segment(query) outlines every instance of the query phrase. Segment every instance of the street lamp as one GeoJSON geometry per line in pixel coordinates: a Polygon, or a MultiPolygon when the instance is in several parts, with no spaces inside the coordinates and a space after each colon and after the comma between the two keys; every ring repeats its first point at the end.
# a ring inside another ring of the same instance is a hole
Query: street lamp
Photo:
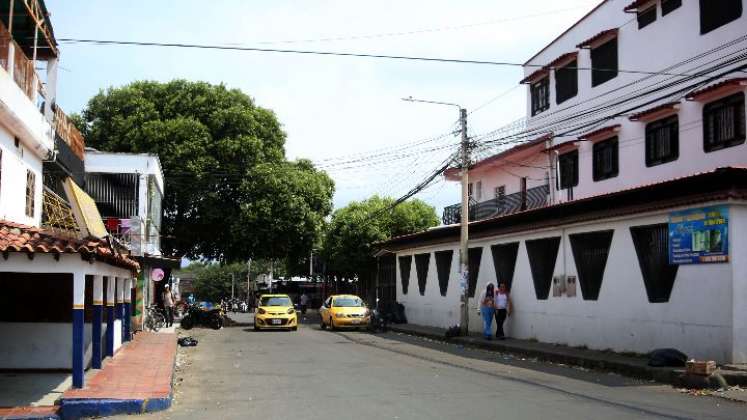
{"type": "Polygon", "coordinates": [[[463,335],[468,335],[469,312],[468,301],[469,303],[468,284],[469,277],[468,256],[468,238],[469,210],[468,173],[470,158],[470,151],[469,142],[467,134],[467,113],[465,109],[459,105],[454,103],[416,99],[411,96],[401,100],[414,103],[422,103],[457,107],[459,110],[459,115],[461,138],[461,186],[462,190],[461,199],[460,248],[460,287],[462,292],[461,297],[460,326],[463,335]]]}

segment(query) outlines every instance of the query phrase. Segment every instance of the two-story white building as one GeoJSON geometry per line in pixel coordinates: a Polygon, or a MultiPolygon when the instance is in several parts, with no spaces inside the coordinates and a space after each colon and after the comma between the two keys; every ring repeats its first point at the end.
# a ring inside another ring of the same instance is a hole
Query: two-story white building
{"type": "Polygon", "coordinates": [[[83,387],[86,367],[100,368],[103,356],[111,356],[129,336],[129,318],[123,315],[130,304],[129,293],[139,266],[109,240],[95,206],[79,186],[83,180],[84,139],[57,104],[56,87],[59,53],[45,3],[40,0],[0,1],[0,290],[0,304],[4,308],[0,317],[0,370],[39,370],[70,371],[72,386],[83,387]],[[104,318],[104,305],[109,309],[104,318]]]}
{"type": "MultiPolygon", "coordinates": [[[[527,117],[523,129],[475,139],[480,158],[468,170],[471,196],[468,291],[472,298],[490,282],[508,284],[517,310],[506,324],[512,337],[622,351],[647,352],[655,348],[676,347],[693,357],[729,362],[747,362],[747,243],[744,239],[747,228],[747,145],[745,141],[745,93],[747,89],[747,22],[744,0],[647,0],[605,0],[526,62],[523,83],[527,85],[527,117]]],[[[446,207],[443,227],[391,240],[381,246],[397,259],[383,276],[397,278],[397,300],[405,304],[410,322],[447,328],[460,322],[459,208],[446,207]]],[[[483,327],[473,298],[470,302],[469,329],[476,332],[483,327]]],[[[447,179],[459,179],[457,168],[446,172],[447,179]]]]}

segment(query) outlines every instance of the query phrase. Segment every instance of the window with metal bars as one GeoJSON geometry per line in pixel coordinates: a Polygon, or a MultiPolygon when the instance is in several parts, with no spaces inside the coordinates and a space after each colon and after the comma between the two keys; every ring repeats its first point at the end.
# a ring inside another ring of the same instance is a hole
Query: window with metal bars
{"type": "Polygon", "coordinates": [[[705,34],[738,19],[742,16],[743,10],[742,0],[699,0],[700,10],[700,28],[701,34],[705,34]]]}
{"type": "Polygon", "coordinates": [[[674,115],[663,119],[652,122],[646,125],[646,166],[650,167],[678,160],[679,152],[679,137],[678,116],[674,115]]]}
{"type": "Polygon", "coordinates": [[[537,300],[547,300],[549,295],[561,238],[559,237],[545,238],[525,241],[536,296],[537,300]]]}
{"type": "Polygon", "coordinates": [[[600,85],[618,76],[618,43],[617,38],[613,38],[605,43],[591,50],[592,74],[592,87],[600,85]]]}
{"type": "Polygon", "coordinates": [[[556,95],[556,103],[560,104],[571,98],[576,96],[578,92],[578,67],[577,60],[574,60],[562,67],[556,68],[555,73],[556,95]]]}
{"type": "Polygon", "coordinates": [[[469,297],[473,298],[475,294],[477,282],[481,260],[482,252],[482,247],[477,248],[469,248],[468,253],[468,289],[469,297]]]}
{"type": "Polygon", "coordinates": [[[532,116],[536,115],[546,110],[550,107],[549,102],[549,77],[544,77],[543,79],[532,84],[530,88],[531,96],[531,104],[532,116]]]}
{"type": "Polygon", "coordinates": [[[491,249],[495,272],[498,285],[505,284],[508,291],[511,290],[515,269],[519,246],[519,242],[513,242],[511,243],[499,244],[491,246],[491,249]]]}
{"type": "Polygon", "coordinates": [[[26,198],[25,214],[29,217],[34,217],[35,211],[35,173],[30,170],[27,170],[26,198]]]}
{"type": "Polygon", "coordinates": [[[569,235],[572,251],[581,289],[583,300],[598,300],[604,276],[604,274],[614,232],[614,230],[606,230],[602,231],[590,232],[569,235]]]}
{"type": "Polygon", "coordinates": [[[441,296],[445,296],[447,295],[450,272],[453,258],[454,250],[435,251],[436,265],[441,296]]]}
{"type": "Polygon", "coordinates": [[[706,104],[703,109],[703,120],[704,148],[705,152],[710,152],[742,144],[745,142],[745,96],[742,91],[714,102],[706,104]]]}
{"type": "Polygon", "coordinates": [[[399,262],[400,276],[402,286],[403,294],[407,295],[409,287],[409,281],[411,270],[412,258],[411,254],[407,256],[401,256],[398,258],[399,262]]]}
{"type": "Polygon", "coordinates": [[[563,154],[558,157],[559,175],[559,189],[566,189],[574,187],[578,185],[579,178],[578,161],[579,156],[578,154],[578,150],[574,150],[563,154]]]}
{"type": "Polygon", "coordinates": [[[430,253],[424,253],[422,254],[415,254],[416,273],[418,282],[419,293],[423,297],[426,289],[427,280],[430,258],[430,253]]]}
{"type": "Polygon", "coordinates": [[[678,8],[682,5],[682,0],[662,0],[661,3],[662,12],[662,16],[666,16],[667,15],[678,8]]]}
{"type": "Polygon", "coordinates": [[[594,143],[593,148],[593,181],[600,181],[616,177],[619,173],[618,138],[614,137],[606,140],[594,143]]]}
{"type": "Polygon", "coordinates": [[[641,29],[656,21],[657,15],[657,10],[655,2],[652,6],[645,9],[637,12],[637,16],[638,28],[641,29]]]}
{"type": "Polygon", "coordinates": [[[631,227],[630,230],[649,302],[654,303],[668,302],[673,288],[679,265],[669,265],[669,237],[668,224],[653,224],[655,225],[637,226],[631,227]]]}

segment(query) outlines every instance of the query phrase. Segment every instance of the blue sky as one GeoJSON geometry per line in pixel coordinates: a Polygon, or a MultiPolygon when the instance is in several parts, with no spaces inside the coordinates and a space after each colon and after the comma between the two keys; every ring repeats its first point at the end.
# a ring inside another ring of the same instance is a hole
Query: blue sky
{"type": "MultiPolygon", "coordinates": [[[[458,103],[470,110],[506,91],[506,95],[469,116],[470,133],[487,132],[525,115],[525,89],[517,83],[522,77],[522,68],[456,64],[391,61],[353,58],[117,46],[62,45],[57,100],[68,113],[79,111],[97,91],[142,79],[166,81],[176,78],[222,83],[251,95],[259,105],[274,110],[288,135],[286,150],[289,158],[309,158],[316,162],[416,141],[449,132],[458,115],[455,108],[401,102],[407,96],[458,103]]],[[[216,0],[210,2],[191,0],[47,0],[56,37],[255,46],[262,47],[524,62],[599,2],[594,0],[529,0],[521,2],[506,0],[376,0],[336,1],[328,0],[264,1],[216,0]],[[401,35],[381,35],[426,30],[430,31],[401,35]]],[[[407,191],[447,156],[449,148],[352,168],[360,163],[328,168],[337,185],[335,207],[378,193],[397,197],[407,191]]],[[[459,200],[457,186],[442,181],[418,195],[439,209],[459,200]]],[[[449,136],[427,144],[447,147],[459,139],[449,136]]]]}

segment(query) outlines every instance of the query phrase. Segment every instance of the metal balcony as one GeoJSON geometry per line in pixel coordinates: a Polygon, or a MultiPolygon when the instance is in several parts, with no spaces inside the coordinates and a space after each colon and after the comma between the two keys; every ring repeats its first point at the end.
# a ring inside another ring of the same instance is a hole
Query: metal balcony
{"type": "MultiPolygon", "coordinates": [[[[503,196],[480,202],[470,200],[470,209],[469,220],[474,221],[487,219],[522,211],[546,206],[548,203],[549,185],[543,185],[541,186],[527,189],[526,194],[520,192],[503,196]]],[[[442,220],[445,225],[461,223],[461,204],[458,203],[444,208],[442,220]]]]}

